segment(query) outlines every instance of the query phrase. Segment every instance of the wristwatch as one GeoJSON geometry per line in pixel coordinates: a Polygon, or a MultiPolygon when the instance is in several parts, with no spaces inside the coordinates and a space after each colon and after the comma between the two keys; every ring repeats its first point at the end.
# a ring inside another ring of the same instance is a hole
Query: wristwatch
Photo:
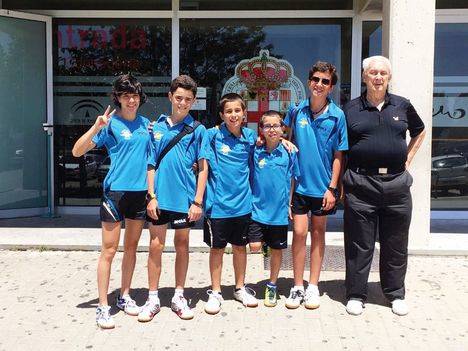
{"type": "Polygon", "coordinates": [[[146,195],[146,199],[148,202],[154,199],[156,199],[156,197],[155,193],[151,193],[149,191],[146,195]]]}
{"type": "Polygon", "coordinates": [[[203,209],[203,204],[196,201],[193,201],[192,204],[202,209],[203,209]]]}
{"type": "Polygon", "coordinates": [[[327,189],[333,194],[336,199],[340,198],[339,197],[339,191],[336,187],[328,186],[327,189]]]}

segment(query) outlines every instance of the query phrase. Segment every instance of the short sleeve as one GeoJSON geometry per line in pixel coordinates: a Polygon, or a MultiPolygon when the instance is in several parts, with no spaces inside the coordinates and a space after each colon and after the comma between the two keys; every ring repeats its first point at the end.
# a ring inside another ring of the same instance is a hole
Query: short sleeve
{"type": "Polygon", "coordinates": [[[336,150],[339,151],[347,151],[348,149],[348,143],[347,128],[346,119],[344,115],[344,113],[338,120],[338,144],[336,150]]]}
{"type": "Polygon", "coordinates": [[[215,137],[216,139],[216,127],[206,130],[203,136],[200,148],[200,154],[204,156],[198,158],[204,158],[209,161],[212,161],[213,157],[213,153],[212,142],[216,142],[215,137]]]}
{"type": "Polygon", "coordinates": [[[150,138],[150,142],[148,144],[148,150],[147,165],[155,167],[156,163],[156,149],[155,145],[154,138],[150,138]]]}
{"type": "Polygon", "coordinates": [[[196,148],[197,160],[206,159],[206,150],[203,143],[207,132],[206,128],[202,125],[201,125],[195,130],[196,136],[196,148]]]}
{"type": "Polygon", "coordinates": [[[300,171],[299,164],[297,156],[297,152],[292,152],[290,155],[290,170],[289,170],[291,177],[297,180],[300,176],[300,171]]]}
{"type": "Polygon", "coordinates": [[[291,103],[288,109],[284,118],[284,123],[287,127],[291,127],[292,116],[295,108],[296,108],[295,104],[291,103]]]}
{"type": "Polygon", "coordinates": [[[407,109],[406,111],[408,122],[408,128],[411,138],[415,137],[421,133],[424,129],[425,128],[424,124],[422,120],[416,111],[413,105],[408,101],[407,109]]]}
{"type": "Polygon", "coordinates": [[[100,148],[105,145],[107,141],[109,138],[109,134],[108,130],[109,126],[107,126],[103,128],[92,138],[92,142],[96,144],[96,147],[100,148]]]}

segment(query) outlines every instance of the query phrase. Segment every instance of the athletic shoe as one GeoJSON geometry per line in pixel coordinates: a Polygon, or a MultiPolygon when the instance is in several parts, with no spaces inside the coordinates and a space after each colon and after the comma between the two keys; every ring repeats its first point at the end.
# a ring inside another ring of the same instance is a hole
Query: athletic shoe
{"type": "Polygon", "coordinates": [[[255,297],[255,291],[252,289],[248,287],[244,286],[244,287],[234,291],[234,299],[242,303],[244,306],[249,307],[257,307],[258,305],[258,301],[255,297]]]}
{"type": "Polygon", "coordinates": [[[115,327],[115,323],[112,316],[110,314],[110,306],[98,306],[96,310],[96,322],[98,326],[102,329],[111,329],[115,327]]]}
{"type": "Polygon", "coordinates": [[[408,314],[409,313],[409,309],[404,299],[396,299],[392,301],[392,312],[397,315],[400,316],[404,316],[408,314]]]}
{"type": "Polygon", "coordinates": [[[183,295],[174,295],[171,302],[171,307],[172,311],[176,313],[181,319],[185,320],[189,320],[193,318],[194,317],[194,313],[193,312],[188,305],[187,301],[184,297],[183,295]]]}
{"type": "Polygon", "coordinates": [[[310,286],[306,289],[305,293],[304,302],[304,306],[308,309],[315,309],[319,307],[320,305],[320,294],[318,288],[315,286],[310,286]]]}
{"type": "Polygon", "coordinates": [[[204,308],[205,312],[209,314],[216,314],[220,311],[222,302],[224,301],[221,295],[222,294],[216,291],[208,290],[207,291],[208,296],[208,300],[204,308]]]}
{"type": "Polygon", "coordinates": [[[364,306],[363,302],[360,300],[351,299],[352,300],[348,300],[346,307],[346,310],[349,314],[357,316],[358,315],[362,314],[364,306]]]}
{"type": "Polygon", "coordinates": [[[138,315],[138,321],[143,322],[148,322],[152,320],[156,314],[160,312],[160,302],[159,298],[155,298],[153,299],[148,299],[138,315]]]}
{"type": "Polygon", "coordinates": [[[304,299],[304,291],[300,289],[295,289],[295,287],[291,288],[289,297],[286,299],[285,306],[290,309],[295,309],[299,307],[301,303],[304,299]]]}
{"type": "Polygon", "coordinates": [[[266,285],[265,292],[264,305],[267,307],[273,307],[277,305],[277,289],[276,287],[272,287],[268,285],[266,285]]]}
{"type": "Polygon", "coordinates": [[[127,314],[133,316],[138,316],[139,312],[140,312],[140,308],[133,299],[131,299],[128,295],[124,297],[121,297],[120,294],[117,298],[116,302],[116,306],[127,314]]]}

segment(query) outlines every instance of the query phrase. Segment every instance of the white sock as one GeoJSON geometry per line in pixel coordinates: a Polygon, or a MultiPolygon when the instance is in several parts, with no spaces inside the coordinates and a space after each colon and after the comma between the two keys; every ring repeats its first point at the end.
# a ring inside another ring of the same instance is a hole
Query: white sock
{"type": "Polygon", "coordinates": [[[153,290],[155,291],[149,291],[148,295],[148,299],[150,300],[154,300],[159,298],[158,295],[158,290],[153,290]]]}
{"type": "Polygon", "coordinates": [[[304,292],[304,286],[294,286],[294,290],[299,290],[303,292],[304,292]]]}
{"type": "Polygon", "coordinates": [[[127,300],[131,299],[130,295],[129,294],[125,294],[120,297],[122,298],[127,301],[127,300]]]}
{"type": "Polygon", "coordinates": [[[175,289],[174,293],[174,297],[182,296],[183,298],[183,294],[184,290],[182,289],[175,289]]]}
{"type": "Polygon", "coordinates": [[[318,294],[319,292],[318,286],[317,285],[309,284],[307,290],[309,290],[310,291],[318,294]]]}

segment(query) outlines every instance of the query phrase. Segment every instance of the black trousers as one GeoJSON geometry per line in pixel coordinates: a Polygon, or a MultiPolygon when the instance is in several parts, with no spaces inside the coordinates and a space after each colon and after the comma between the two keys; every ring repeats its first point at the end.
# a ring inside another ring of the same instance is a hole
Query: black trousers
{"type": "Polygon", "coordinates": [[[343,183],[346,196],[344,207],[344,235],[346,266],[346,291],[348,299],[359,299],[365,301],[367,297],[367,285],[377,234],[380,242],[380,276],[381,286],[384,294],[391,302],[395,299],[403,299],[405,295],[405,287],[404,283],[407,267],[407,260],[408,232],[411,219],[412,203],[410,188],[413,180],[411,175],[406,171],[391,175],[363,175],[348,169],[344,174],[343,183]]]}

